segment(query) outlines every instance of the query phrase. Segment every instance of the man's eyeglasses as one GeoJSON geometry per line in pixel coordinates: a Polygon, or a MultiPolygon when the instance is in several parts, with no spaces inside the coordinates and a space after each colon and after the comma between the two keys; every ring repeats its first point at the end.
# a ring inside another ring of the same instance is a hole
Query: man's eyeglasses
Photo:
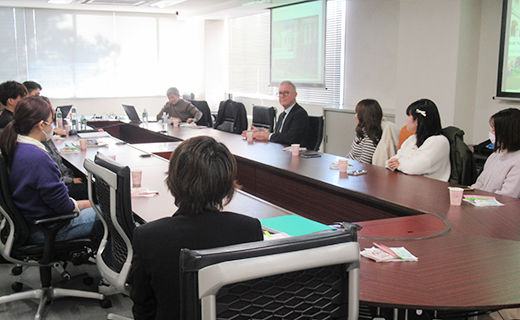
{"type": "Polygon", "coordinates": [[[284,97],[289,95],[291,93],[288,91],[284,91],[282,92],[278,92],[278,96],[284,96],[284,97]]]}

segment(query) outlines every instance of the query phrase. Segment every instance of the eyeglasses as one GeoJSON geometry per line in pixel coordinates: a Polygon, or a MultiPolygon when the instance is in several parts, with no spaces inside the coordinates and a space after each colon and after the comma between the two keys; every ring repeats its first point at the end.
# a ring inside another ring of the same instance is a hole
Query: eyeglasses
{"type": "Polygon", "coordinates": [[[284,97],[289,95],[291,93],[288,91],[281,91],[283,92],[278,92],[278,96],[284,96],[284,97]]]}

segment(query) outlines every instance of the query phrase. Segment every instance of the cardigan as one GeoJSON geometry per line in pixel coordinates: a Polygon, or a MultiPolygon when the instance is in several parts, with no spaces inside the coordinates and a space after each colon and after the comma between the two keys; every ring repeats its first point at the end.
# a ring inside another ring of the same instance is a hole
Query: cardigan
{"type": "Polygon", "coordinates": [[[132,285],[130,296],[134,303],[133,314],[135,320],[150,319],[179,319],[180,313],[179,255],[181,248],[196,249],[207,249],[248,242],[263,240],[263,235],[259,220],[254,218],[230,212],[210,211],[195,215],[185,214],[179,210],[173,216],[153,221],[140,226],[134,230],[133,243],[134,252],[130,277],[130,281],[132,285]]]}
{"type": "Polygon", "coordinates": [[[9,176],[9,181],[12,192],[12,198],[14,203],[22,214],[28,221],[50,216],[57,216],[72,213],[75,209],[75,204],[69,197],[67,188],[61,179],[61,174],[57,165],[47,153],[39,147],[33,144],[17,142],[9,176]]]}
{"type": "Polygon", "coordinates": [[[501,152],[497,151],[491,154],[486,161],[482,172],[475,183],[471,187],[478,189],[503,195],[507,195],[513,197],[520,198],[520,150],[513,152],[501,152]]]}
{"type": "MultiPolygon", "coordinates": [[[[419,149],[416,144],[416,135],[414,134],[405,140],[398,152],[391,159],[397,158],[399,162],[398,170],[404,173],[414,175],[419,175],[447,182],[450,176],[451,168],[449,153],[450,153],[450,147],[448,139],[444,136],[440,134],[431,136],[425,140],[419,149]]],[[[385,165],[388,167],[388,160],[385,165]]]]}

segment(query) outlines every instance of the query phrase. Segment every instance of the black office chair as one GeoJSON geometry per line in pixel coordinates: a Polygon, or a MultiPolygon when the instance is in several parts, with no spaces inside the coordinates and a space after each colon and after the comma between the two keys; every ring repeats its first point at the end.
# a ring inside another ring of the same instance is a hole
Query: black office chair
{"type": "Polygon", "coordinates": [[[317,116],[308,116],[308,129],[307,136],[305,140],[305,147],[310,150],[318,151],[322,142],[323,138],[323,127],[324,121],[323,116],[315,117],[317,116]]]}
{"type": "MultiPolygon", "coordinates": [[[[12,201],[7,170],[7,165],[4,157],[0,154],[0,214],[1,218],[0,229],[0,252],[4,259],[18,266],[12,269],[15,275],[22,272],[21,266],[28,267],[39,267],[41,288],[31,290],[0,297],[0,303],[4,303],[27,299],[40,299],[35,319],[43,319],[44,309],[53,299],[63,297],[80,297],[100,300],[103,307],[110,307],[109,303],[101,293],[59,288],[52,287],[52,268],[59,270],[65,280],[70,279],[70,275],[64,270],[65,261],[82,262],[91,254],[94,244],[90,239],[79,239],[63,241],[55,241],[56,233],[73,218],[77,216],[77,212],[67,215],[36,220],[32,223],[44,233],[44,244],[32,244],[28,243],[30,232],[29,226],[12,201]]],[[[15,291],[22,291],[22,283],[17,282],[12,286],[15,291]]]]}
{"type": "Polygon", "coordinates": [[[253,105],[252,116],[252,122],[253,126],[258,127],[265,128],[271,132],[273,132],[275,125],[276,109],[271,106],[267,106],[253,105]]]}
{"type": "Polygon", "coordinates": [[[203,116],[197,121],[197,125],[205,126],[209,127],[213,127],[213,121],[210,109],[207,102],[203,100],[189,100],[194,106],[202,112],[203,116]]]}
{"type": "Polygon", "coordinates": [[[357,319],[359,302],[359,248],[355,228],[345,230],[336,230],[277,240],[263,241],[205,250],[196,250],[182,249],[180,257],[181,283],[181,319],[347,319],[357,319]]]}
{"type": "Polygon", "coordinates": [[[227,100],[220,103],[216,121],[215,122],[215,127],[216,129],[228,132],[240,134],[247,129],[247,114],[245,108],[245,106],[241,103],[230,100],[227,100]]]}
{"type": "MultiPolygon", "coordinates": [[[[98,269],[103,276],[102,282],[99,286],[99,291],[107,296],[120,293],[128,294],[127,279],[130,271],[133,254],[132,244],[133,232],[136,226],[133,216],[131,205],[130,170],[128,166],[123,166],[99,152],[93,161],[85,159],[84,166],[88,173],[89,199],[100,217],[104,228],[104,234],[96,258],[96,262],[98,269]],[[94,205],[94,199],[98,199],[99,207],[94,205]],[[93,194],[93,184],[95,184],[96,198],[93,194]]],[[[124,317],[110,313],[106,319],[126,319],[124,317]]]]}
{"type": "Polygon", "coordinates": [[[477,177],[476,170],[476,165],[474,160],[472,151],[469,148],[464,142],[463,135],[464,137],[464,131],[456,127],[451,126],[443,128],[441,132],[448,140],[450,144],[450,158],[451,170],[449,182],[462,185],[470,185],[474,183],[477,177]]]}

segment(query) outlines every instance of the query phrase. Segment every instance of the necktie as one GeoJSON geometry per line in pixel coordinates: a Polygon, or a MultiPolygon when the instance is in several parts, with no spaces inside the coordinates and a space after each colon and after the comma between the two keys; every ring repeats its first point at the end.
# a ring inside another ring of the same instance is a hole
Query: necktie
{"type": "Polygon", "coordinates": [[[281,133],[282,131],[283,126],[284,122],[284,119],[286,115],[286,112],[285,111],[281,113],[279,118],[278,123],[280,123],[278,130],[278,133],[281,133]]]}

